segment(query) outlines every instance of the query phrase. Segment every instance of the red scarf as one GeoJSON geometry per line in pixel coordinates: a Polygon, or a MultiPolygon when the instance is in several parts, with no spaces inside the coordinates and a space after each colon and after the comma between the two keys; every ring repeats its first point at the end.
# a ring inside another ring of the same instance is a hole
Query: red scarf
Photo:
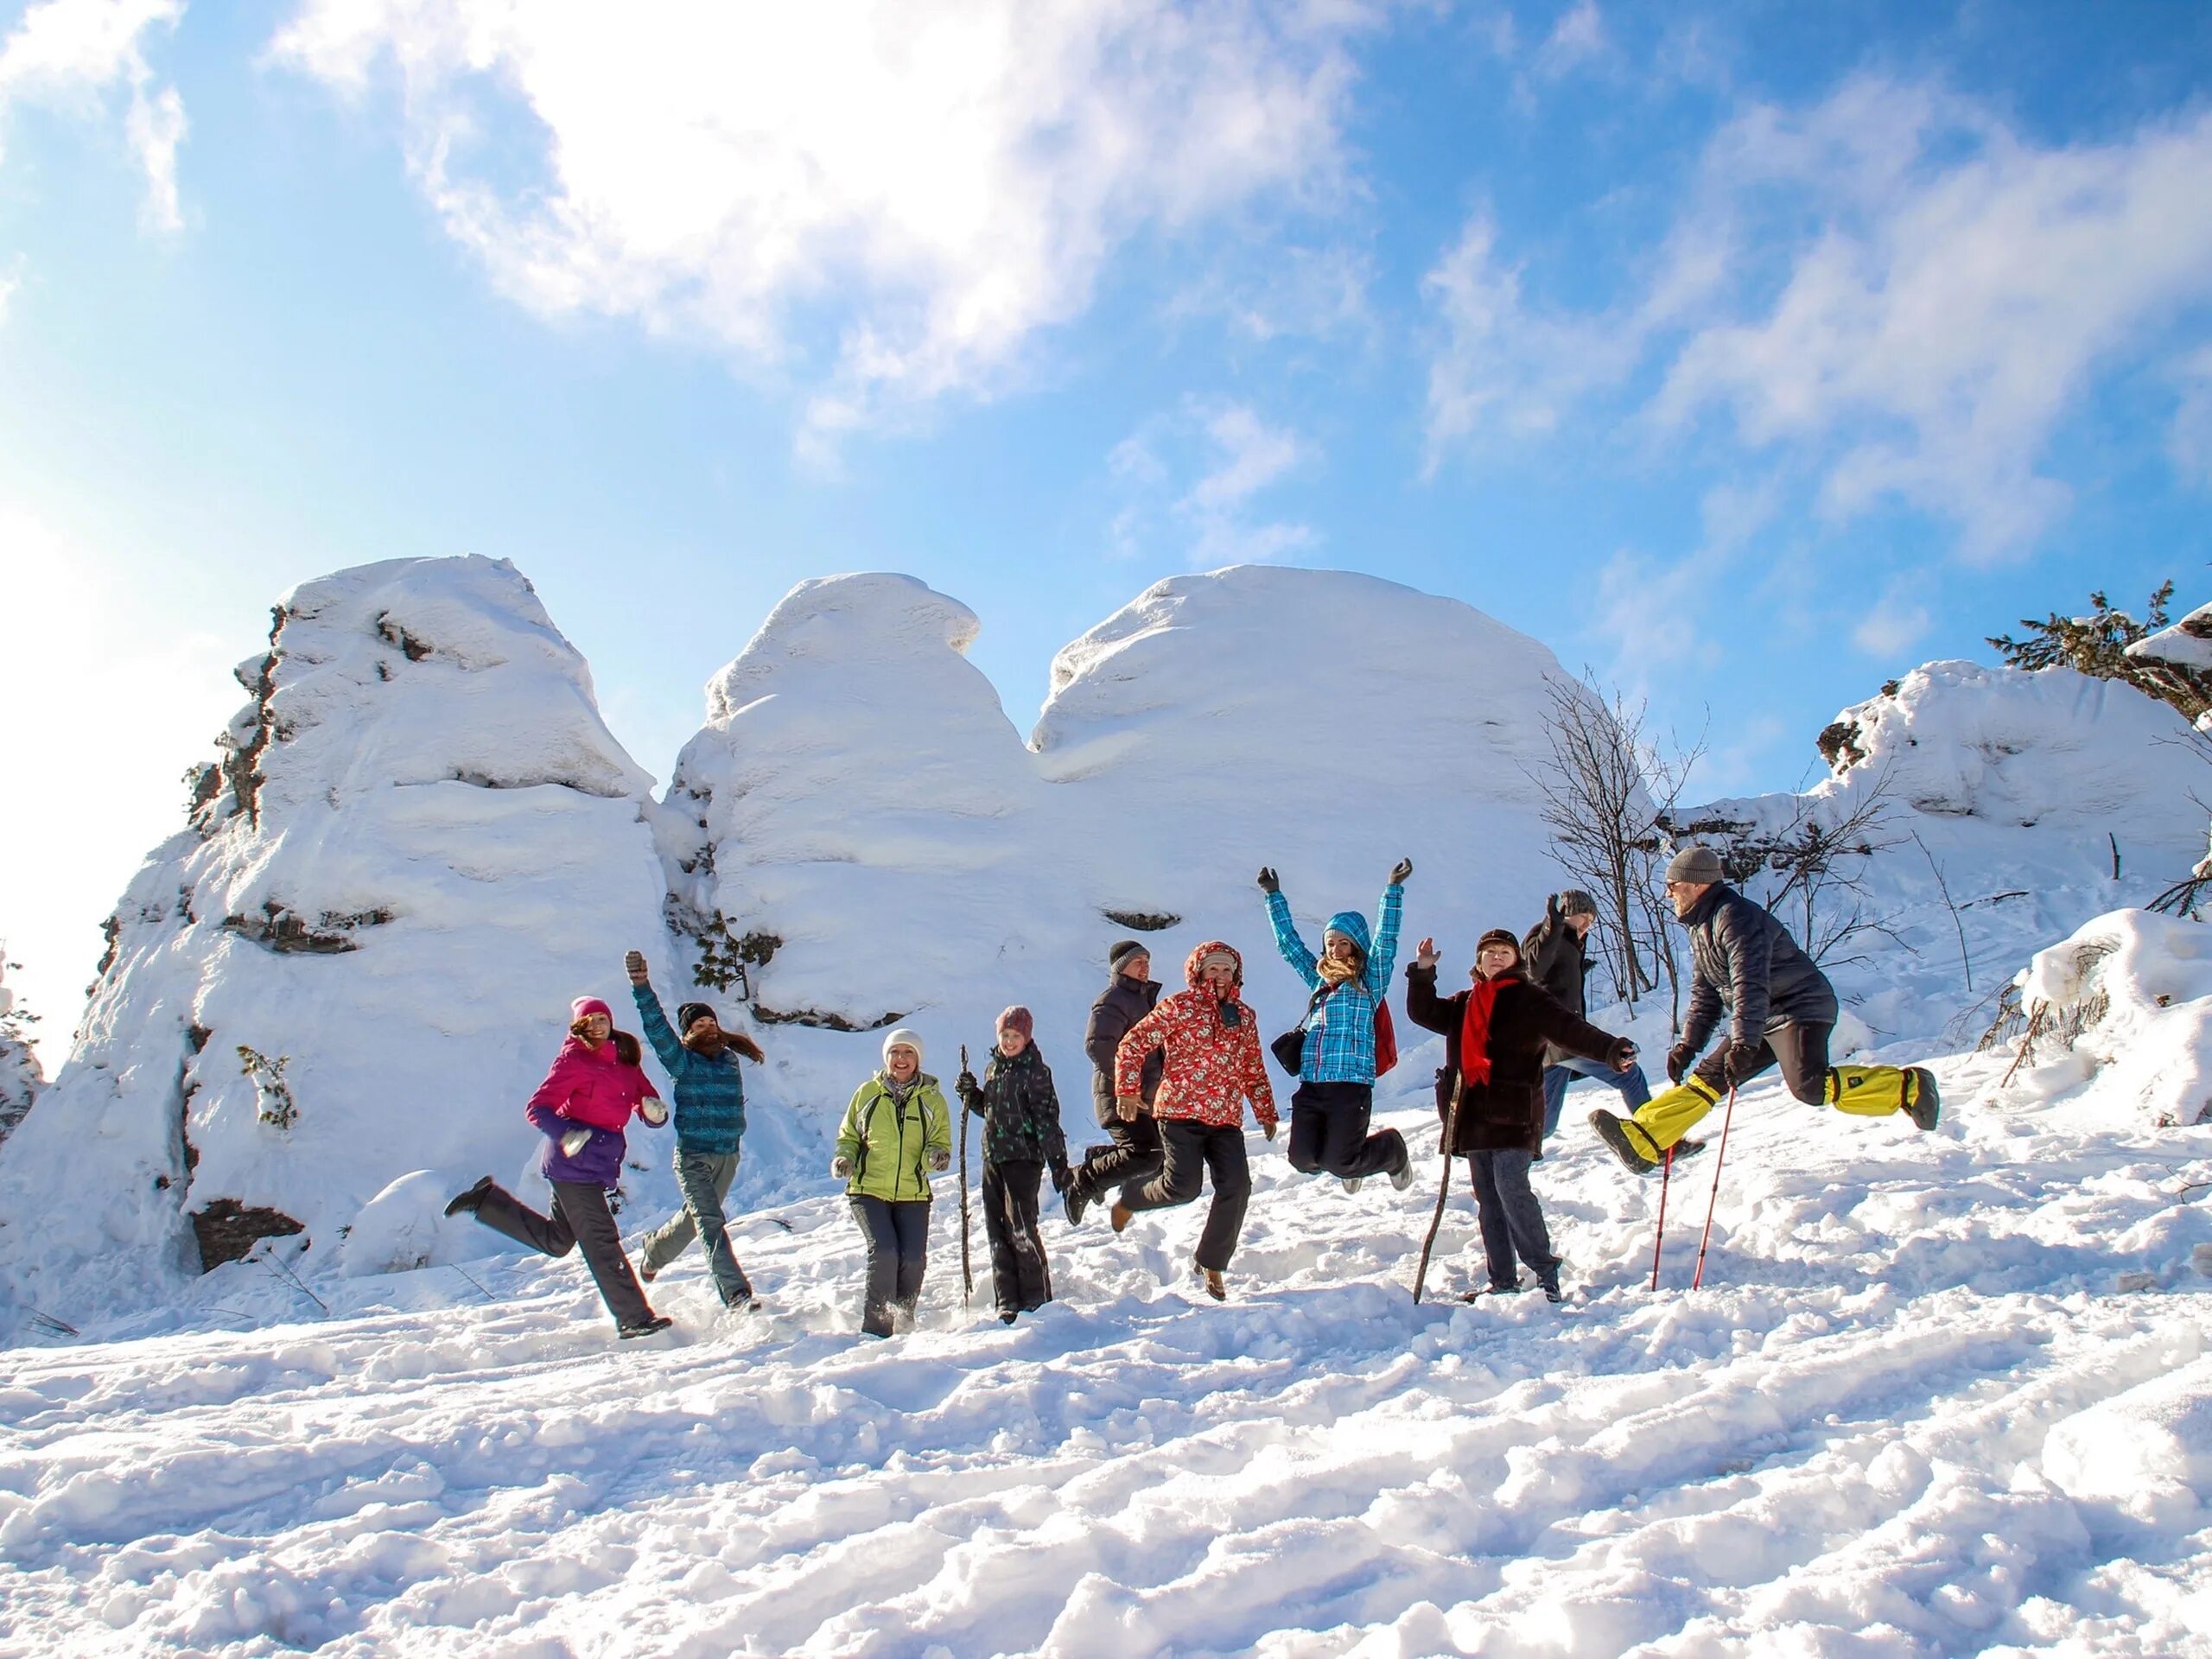
{"type": "Polygon", "coordinates": [[[1478,982],[1469,992],[1462,1021],[1459,1070],[1463,1086],[1487,1085],[1491,1080],[1491,1065],[1487,1046],[1494,1003],[1501,988],[1514,981],[1510,973],[1478,982]]]}

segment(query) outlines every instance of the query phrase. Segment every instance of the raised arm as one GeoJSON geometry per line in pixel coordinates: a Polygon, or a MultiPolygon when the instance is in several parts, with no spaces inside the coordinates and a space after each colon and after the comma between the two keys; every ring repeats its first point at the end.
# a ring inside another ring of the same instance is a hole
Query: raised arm
{"type": "Polygon", "coordinates": [[[686,1054],[678,1039],[668,1023],[662,1004],[647,980],[632,977],[632,995],[643,1032],[668,1073],[673,1077],[680,1071],[686,1054]]]}
{"type": "MultiPolygon", "coordinates": [[[[1362,976],[1371,995],[1379,1002],[1386,999],[1400,938],[1404,893],[1403,879],[1394,871],[1393,879],[1384,890],[1378,910],[1377,925],[1370,957],[1362,976]]],[[[1402,868],[1409,868],[1409,860],[1402,868]]]]}
{"type": "Polygon", "coordinates": [[[1310,991],[1321,982],[1314,955],[1299,935],[1288,905],[1277,886],[1266,888],[1266,902],[1276,945],[1284,961],[1300,976],[1310,991]]]}
{"type": "Polygon", "coordinates": [[[1447,1034],[1459,1028],[1462,1015],[1453,999],[1440,999],[1436,993],[1436,959],[1433,939],[1423,939],[1418,948],[1417,959],[1407,968],[1406,1013],[1414,1024],[1433,1032],[1447,1034]]]}

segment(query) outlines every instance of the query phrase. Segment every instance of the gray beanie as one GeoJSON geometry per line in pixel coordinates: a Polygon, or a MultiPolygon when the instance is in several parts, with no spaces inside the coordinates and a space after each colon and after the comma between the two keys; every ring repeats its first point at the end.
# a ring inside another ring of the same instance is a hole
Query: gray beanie
{"type": "Polygon", "coordinates": [[[1139,955],[1150,957],[1149,948],[1141,939],[1129,938],[1122,940],[1114,944],[1109,953],[1109,965],[1114,972],[1118,975],[1123,972],[1128,962],[1139,955]]]}
{"type": "Polygon", "coordinates": [[[1558,906],[1561,915],[1597,915],[1596,901],[1588,892],[1580,889],[1571,888],[1561,891],[1558,895],[1558,906]]]}
{"type": "Polygon", "coordinates": [[[1700,884],[1718,883],[1726,878],[1719,856],[1711,848],[1694,844],[1678,851],[1667,867],[1666,878],[1667,881],[1700,884]]]}

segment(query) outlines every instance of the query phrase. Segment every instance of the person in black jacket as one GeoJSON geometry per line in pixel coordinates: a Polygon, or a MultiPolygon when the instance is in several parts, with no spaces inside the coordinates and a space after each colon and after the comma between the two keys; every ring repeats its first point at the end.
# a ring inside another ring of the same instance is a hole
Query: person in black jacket
{"type": "Polygon", "coordinates": [[[1647,1173],[1724,1095],[1778,1062],[1789,1093],[1808,1104],[1828,1104],[1854,1115],[1878,1116],[1904,1111],[1923,1132],[1936,1128],[1941,1113],[1936,1080],[1927,1068],[1829,1065],[1828,1045],[1840,1007],[1831,983],[1770,912],[1726,884],[1720,858],[1708,847],[1693,846],[1678,852],[1667,868],[1669,901],[1691,938],[1693,981],[1685,1027],[1666,1061],[1671,1088],[1624,1119],[1598,1110],[1590,1120],[1609,1147],[1634,1172],[1647,1173]],[[1730,1017],[1728,1039],[1690,1070],[1726,1011],[1730,1017]]]}
{"type": "MultiPolygon", "coordinates": [[[[1588,893],[1572,887],[1548,898],[1545,919],[1526,935],[1522,944],[1523,965],[1531,978],[1574,1015],[1586,1016],[1587,937],[1596,920],[1595,901],[1588,893]]],[[[1556,1132],[1567,1091],[1580,1077],[1593,1077],[1618,1090],[1631,1112],[1650,1099],[1649,1087],[1639,1065],[1618,1071],[1606,1063],[1547,1048],[1542,1083],[1544,1099],[1544,1136],[1548,1140],[1556,1132]]]]}
{"type": "Polygon", "coordinates": [[[1115,1055],[1122,1038],[1155,1007],[1162,987],[1149,979],[1150,954],[1141,940],[1125,939],[1115,944],[1109,958],[1114,978],[1093,1003],[1085,1037],[1085,1050],[1094,1067],[1092,1093],[1095,1118],[1111,1137],[1110,1144],[1090,1147],[1083,1164],[1074,1172],[1062,1196],[1070,1224],[1080,1224],[1086,1210],[1110,1188],[1141,1185],[1161,1173],[1165,1158],[1160,1132],[1148,1109],[1158,1092],[1164,1065],[1163,1054],[1154,1051],[1147,1059],[1142,1074],[1141,1098],[1147,1110],[1126,1122],[1116,1109],[1114,1083],[1115,1055]]]}
{"type": "Polygon", "coordinates": [[[1515,1255],[1530,1268],[1550,1301],[1561,1300],[1558,1258],[1529,1181],[1530,1165],[1541,1149],[1542,1114],[1541,1070],[1547,1046],[1624,1070],[1636,1060],[1635,1045],[1592,1027],[1527,976],[1515,935],[1498,928],[1481,937],[1471,988],[1445,999],[1437,996],[1435,941],[1424,938],[1407,974],[1406,1013],[1415,1024],[1445,1035],[1446,1065],[1438,1075],[1438,1103],[1455,1153],[1469,1154],[1491,1291],[1503,1293],[1522,1288],[1515,1255]]]}
{"type": "Polygon", "coordinates": [[[1006,1324],[1052,1300],[1051,1279],[1038,1224],[1041,1173],[1049,1164],[1057,1186],[1065,1189],[1070,1180],[1059,1106],[1052,1074],[1033,1039],[1033,1019],[1027,1008],[1017,1006],[1002,1012],[996,1024],[996,1042],[981,1082],[963,1069],[955,1083],[965,1110],[984,1118],[983,1208],[999,1316],[1006,1324]]]}

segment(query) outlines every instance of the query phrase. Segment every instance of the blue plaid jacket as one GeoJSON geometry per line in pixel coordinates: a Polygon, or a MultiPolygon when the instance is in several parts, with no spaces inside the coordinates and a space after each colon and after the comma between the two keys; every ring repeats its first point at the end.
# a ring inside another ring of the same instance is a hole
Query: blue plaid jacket
{"type": "MultiPolygon", "coordinates": [[[[1356,912],[1341,912],[1331,918],[1328,928],[1351,937],[1363,952],[1363,973],[1323,997],[1308,1019],[1300,1067],[1301,1081],[1373,1084],[1376,1077],[1375,1023],[1376,1005],[1389,990],[1400,932],[1403,888],[1394,882],[1384,889],[1371,945],[1366,919],[1356,912]]],[[[1314,953],[1300,937],[1287,899],[1278,892],[1267,895],[1269,915],[1278,948],[1285,961],[1300,975],[1311,994],[1323,984],[1314,953]]]]}

